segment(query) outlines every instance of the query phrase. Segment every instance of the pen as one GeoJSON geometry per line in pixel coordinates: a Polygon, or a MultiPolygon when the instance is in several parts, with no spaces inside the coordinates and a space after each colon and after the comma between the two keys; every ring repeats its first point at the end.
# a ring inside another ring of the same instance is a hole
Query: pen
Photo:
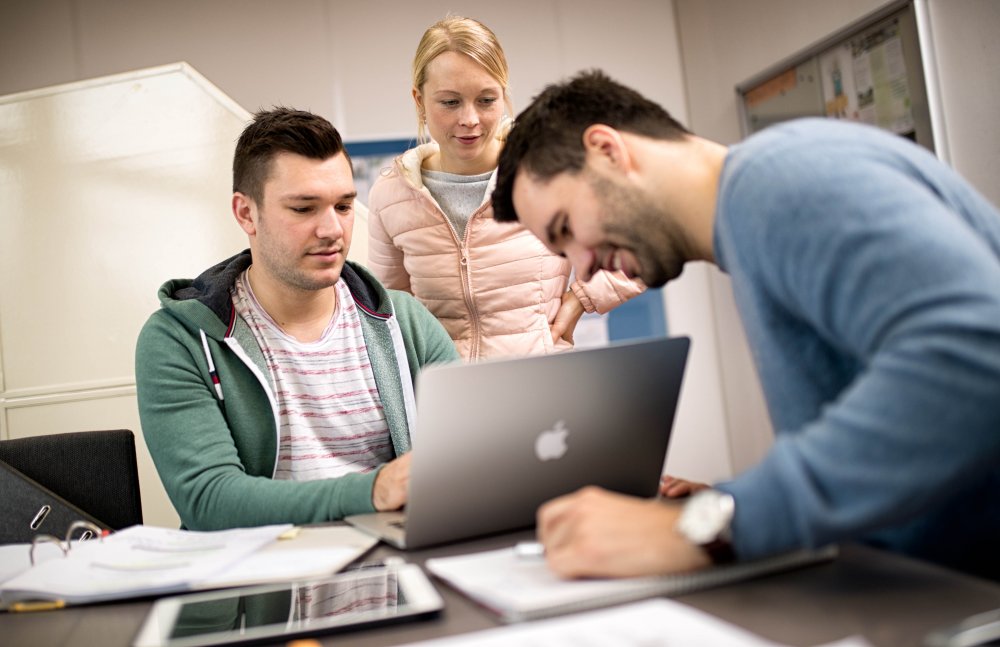
{"type": "Polygon", "coordinates": [[[529,558],[544,557],[545,553],[544,547],[541,543],[533,541],[523,541],[517,543],[514,547],[515,555],[520,558],[529,558]]]}
{"type": "Polygon", "coordinates": [[[116,571],[130,572],[141,571],[164,570],[178,568],[184,568],[190,566],[190,562],[160,562],[153,561],[149,562],[130,562],[116,563],[94,562],[90,565],[95,568],[99,568],[116,571]]]}
{"type": "Polygon", "coordinates": [[[363,562],[346,567],[345,571],[354,571],[370,569],[377,569],[398,567],[406,563],[404,558],[397,556],[389,556],[381,560],[363,562]]]}
{"type": "Polygon", "coordinates": [[[30,601],[13,603],[8,609],[12,612],[24,612],[45,611],[61,609],[65,607],[65,601],[61,600],[53,600],[51,601],[30,601]]]}

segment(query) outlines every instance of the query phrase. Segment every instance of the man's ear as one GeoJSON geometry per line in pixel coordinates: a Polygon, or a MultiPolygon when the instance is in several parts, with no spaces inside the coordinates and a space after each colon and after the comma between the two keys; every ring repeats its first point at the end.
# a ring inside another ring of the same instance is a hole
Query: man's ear
{"type": "Polygon", "coordinates": [[[256,232],[256,226],[253,216],[256,210],[256,206],[251,197],[239,192],[235,192],[232,197],[232,208],[233,214],[238,224],[248,235],[253,236],[256,232]]]}
{"type": "Polygon", "coordinates": [[[589,162],[598,165],[605,165],[609,168],[624,172],[631,170],[631,158],[627,147],[619,131],[609,126],[602,124],[593,124],[584,131],[583,138],[583,144],[589,162]]]}

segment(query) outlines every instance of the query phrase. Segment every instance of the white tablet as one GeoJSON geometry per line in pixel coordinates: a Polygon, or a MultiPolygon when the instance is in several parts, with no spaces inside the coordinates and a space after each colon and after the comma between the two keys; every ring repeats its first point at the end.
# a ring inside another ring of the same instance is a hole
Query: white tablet
{"type": "Polygon", "coordinates": [[[405,564],[371,567],[346,572],[320,580],[236,588],[164,598],[156,601],[133,643],[134,647],[188,647],[196,645],[226,645],[284,641],[297,637],[359,628],[429,616],[440,611],[444,602],[418,565],[405,564]]]}

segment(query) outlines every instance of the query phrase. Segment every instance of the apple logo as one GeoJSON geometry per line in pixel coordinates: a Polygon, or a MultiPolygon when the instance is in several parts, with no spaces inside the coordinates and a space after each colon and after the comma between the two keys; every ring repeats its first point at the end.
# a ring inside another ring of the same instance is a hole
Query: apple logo
{"type": "Polygon", "coordinates": [[[535,453],[539,460],[544,461],[559,459],[565,454],[568,449],[566,439],[569,432],[563,420],[559,420],[552,429],[542,431],[538,436],[535,443],[535,453]]]}

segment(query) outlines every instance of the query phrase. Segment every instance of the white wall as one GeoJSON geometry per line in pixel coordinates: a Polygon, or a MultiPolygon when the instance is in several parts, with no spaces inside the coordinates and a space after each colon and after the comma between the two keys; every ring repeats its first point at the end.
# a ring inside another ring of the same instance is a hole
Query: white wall
{"type": "Polygon", "coordinates": [[[169,277],[191,276],[246,245],[246,237],[222,208],[231,196],[231,164],[234,142],[249,115],[186,65],[173,65],[0,97],[0,299],[0,438],[20,438],[53,433],[126,428],[135,432],[144,521],[154,525],[175,526],[179,521],[155,472],[140,431],[135,395],[134,354],[136,335],[148,316],[158,307],[156,288],[169,277]]]}
{"type": "Polygon", "coordinates": [[[373,0],[350,2],[339,0],[172,0],[36,0],[0,3],[0,95],[45,86],[185,60],[248,111],[278,103],[314,111],[330,118],[346,138],[415,134],[415,117],[410,96],[410,62],[423,29],[450,12],[475,17],[492,27],[504,45],[511,68],[515,108],[524,107],[545,84],[585,67],[598,66],[681,114],[685,104],[671,2],[659,0],[621,0],[614,5],[614,19],[609,21],[608,4],[594,0],[511,0],[507,2],[420,0],[373,0]]]}
{"type": "Polygon", "coordinates": [[[1000,2],[992,0],[922,0],[926,8],[925,39],[933,45],[930,60],[924,62],[936,82],[940,114],[939,131],[934,134],[941,156],[996,205],[1000,205],[1000,118],[1000,72],[996,71],[1000,57],[1000,2]]]}

